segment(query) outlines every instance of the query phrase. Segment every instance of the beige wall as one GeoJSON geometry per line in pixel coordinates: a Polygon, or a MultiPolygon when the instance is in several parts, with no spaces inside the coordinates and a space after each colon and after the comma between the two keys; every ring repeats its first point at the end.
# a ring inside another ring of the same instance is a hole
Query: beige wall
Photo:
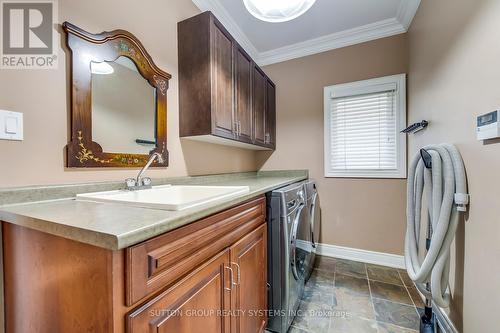
{"type": "MultiPolygon", "coordinates": [[[[93,32],[122,28],[130,31],[139,37],[160,67],[173,75],[168,93],[168,123],[170,168],[150,172],[153,177],[254,170],[258,167],[265,169],[284,169],[307,168],[318,181],[323,211],[322,242],[368,250],[402,254],[405,223],[405,180],[347,179],[323,178],[323,86],[400,73],[409,71],[409,122],[425,119],[432,121],[429,129],[410,137],[409,152],[411,157],[422,145],[439,142],[455,143],[462,152],[466,166],[471,197],[470,211],[458,231],[453,257],[453,300],[451,316],[458,328],[464,332],[494,332],[500,327],[500,316],[495,312],[500,306],[500,225],[498,216],[500,148],[500,140],[484,144],[475,140],[475,116],[498,108],[500,104],[500,46],[498,36],[498,23],[500,19],[500,2],[496,0],[423,0],[408,36],[401,35],[272,65],[264,68],[277,85],[277,149],[274,154],[258,153],[256,162],[254,152],[239,149],[196,142],[181,142],[178,137],[177,48],[176,22],[200,12],[189,0],[121,1],[117,0],[99,1],[59,0],[59,22],[67,20],[93,32]]],[[[68,53],[63,50],[64,37],[60,35],[59,70],[0,70],[0,108],[25,113],[25,140],[21,142],[0,141],[0,187],[36,184],[63,183],[123,179],[135,174],[137,170],[69,170],[64,168],[63,151],[68,138],[68,53]]]]}
{"type": "Polygon", "coordinates": [[[277,85],[277,151],[269,157],[269,153],[259,153],[258,162],[264,169],[305,168],[310,170],[310,176],[318,181],[319,190],[322,206],[322,222],[321,242],[324,243],[382,252],[402,254],[405,223],[405,180],[391,179],[354,179],[324,178],[323,165],[323,88],[330,85],[407,72],[407,43],[404,35],[391,37],[272,65],[264,68],[277,85]]]}
{"type": "MultiPolygon", "coordinates": [[[[99,32],[118,28],[125,29],[135,34],[143,43],[159,67],[172,74],[168,96],[168,147],[170,154],[170,168],[151,171],[150,175],[156,177],[255,170],[255,153],[250,151],[196,142],[180,142],[178,134],[177,46],[177,22],[200,12],[190,0],[151,0],[147,1],[93,0],[59,0],[59,17],[60,23],[66,20],[92,32],[99,32]]],[[[68,138],[68,116],[69,112],[68,85],[68,53],[63,50],[64,35],[59,33],[59,70],[0,70],[0,108],[24,113],[24,135],[26,139],[22,142],[0,141],[0,187],[36,184],[65,183],[110,180],[121,180],[136,174],[138,170],[66,170],[63,154],[68,138]]]]}
{"type": "Polygon", "coordinates": [[[475,116],[500,108],[500,45],[499,40],[500,0],[443,0],[437,1],[423,0],[409,32],[409,121],[428,119],[431,123],[427,130],[409,138],[409,154],[414,155],[421,146],[431,143],[449,142],[457,145],[463,156],[467,172],[469,191],[471,196],[470,211],[460,225],[457,234],[452,262],[453,290],[454,299],[451,310],[451,316],[459,330],[467,333],[482,332],[498,332],[500,325],[498,310],[500,306],[500,220],[499,215],[500,181],[500,140],[484,143],[475,139],[475,116]]]}

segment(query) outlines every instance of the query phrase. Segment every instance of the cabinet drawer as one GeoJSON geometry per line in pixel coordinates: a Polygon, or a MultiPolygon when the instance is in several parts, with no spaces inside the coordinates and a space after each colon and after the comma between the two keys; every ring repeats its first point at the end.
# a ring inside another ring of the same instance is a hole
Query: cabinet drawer
{"type": "Polygon", "coordinates": [[[130,306],[147,296],[155,293],[170,285],[227,247],[233,244],[243,236],[253,230],[265,221],[265,199],[263,197],[224,211],[157,237],[127,249],[126,254],[126,305],[130,306]]]}
{"type": "Polygon", "coordinates": [[[180,333],[200,332],[223,333],[230,333],[230,317],[221,315],[228,312],[230,308],[230,282],[226,275],[227,268],[229,264],[229,250],[227,249],[203,265],[171,287],[153,299],[127,315],[127,333],[173,332],[180,333]]]}

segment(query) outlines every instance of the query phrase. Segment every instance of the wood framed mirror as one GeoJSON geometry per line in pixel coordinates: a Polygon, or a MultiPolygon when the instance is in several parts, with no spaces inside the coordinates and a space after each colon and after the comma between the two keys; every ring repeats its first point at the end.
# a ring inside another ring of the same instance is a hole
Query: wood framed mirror
{"type": "Polygon", "coordinates": [[[71,138],[66,147],[67,167],[143,167],[152,153],[157,152],[163,156],[163,163],[156,161],[151,166],[168,167],[167,133],[167,97],[168,81],[172,76],[157,67],[139,40],[129,32],[121,30],[92,34],[68,22],[64,22],[62,26],[67,35],[67,45],[71,52],[71,138]]]}

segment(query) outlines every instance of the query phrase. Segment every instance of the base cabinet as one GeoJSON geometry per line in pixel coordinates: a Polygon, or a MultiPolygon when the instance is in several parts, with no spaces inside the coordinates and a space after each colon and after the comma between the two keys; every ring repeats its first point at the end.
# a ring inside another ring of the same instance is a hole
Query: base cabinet
{"type": "Polygon", "coordinates": [[[266,324],[267,296],[267,248],[265,220],[265,197],[260,197],[151,239],[124,250],[113,251],[66,239],[4,222],[2,226],[5,297],[5,326],[8,333],[40,332],[45,333],[65,332],[144,333],[160,332],[193,333],[262,333],[266,324]]]}
{"type": "Polygon", "coordinates": [[[267,244],[266,240],[267,230],[265,225],[262,225],[230,248],[231,265],[236,271],[236,283],[232,297],[232,309],[236,310],[232,318],[232,332],[237,333],[253,333],[262,332],[266,325],[267,319],[264,309],[267,309],[267,270],[258,268],[267,266],[267,244]]]}
{"type": "Polygon", "coordinates": [[[221,253],[197,270],[166,291],[128,315],[128,332],[133,333],[165,332],[188,333],[194,332],[233,333],[256,333],[263,332],[266,322],[265,310],[267,305],[266,269],[259,269],[266,266],[266,225],[261,226],[221,253]]]}

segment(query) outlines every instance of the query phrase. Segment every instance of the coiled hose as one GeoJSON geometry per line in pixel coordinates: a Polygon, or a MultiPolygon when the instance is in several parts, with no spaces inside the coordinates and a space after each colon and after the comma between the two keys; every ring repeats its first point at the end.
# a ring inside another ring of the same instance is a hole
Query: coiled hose
{"type": "Polygon", "coordinates": [[[459,212],[465,212],[469,198],[467,191],[465,170],[462,158],[456,147],[450,144],[424,146],[424,152],[428,153],[429,160],[424,162],[421,154],[417,154],[410,164],[407,189],[407,230],[405,240],[405,264],[409,276],[427,299],[431,299],[441,307],[449,307],[450,295],[448,290],[450,262],[450,246],[454,238],[459,218],[459,212]],[[430,237],[430,246],[422,262],[419,256],[419,248],[421,236],[421,220],[422,200],[424,192],[426,197],[430,231],[426,234],[430,237]],[[427,285],[431,285],[428,291],[427,285]]]}

